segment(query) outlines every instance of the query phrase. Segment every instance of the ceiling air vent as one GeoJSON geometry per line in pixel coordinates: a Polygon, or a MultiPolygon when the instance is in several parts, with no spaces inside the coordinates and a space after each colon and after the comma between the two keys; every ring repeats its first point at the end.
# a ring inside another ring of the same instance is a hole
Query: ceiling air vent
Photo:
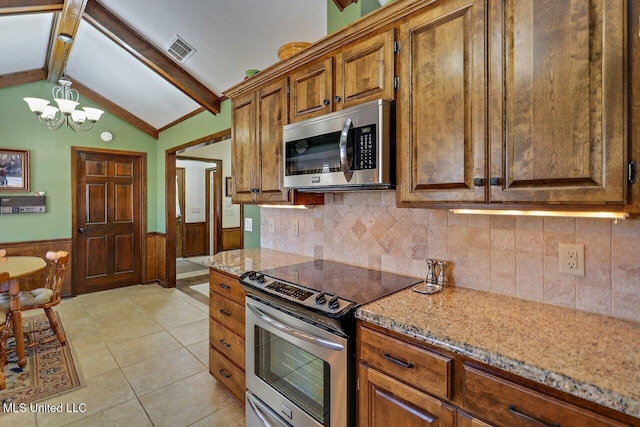
{"type": "Polygon", "coordinates": [[[182,63],[184,63],[197,51],[179,36],[175,35],[172,39],[168,45],[167,50],[175,59],[182,63]]]}

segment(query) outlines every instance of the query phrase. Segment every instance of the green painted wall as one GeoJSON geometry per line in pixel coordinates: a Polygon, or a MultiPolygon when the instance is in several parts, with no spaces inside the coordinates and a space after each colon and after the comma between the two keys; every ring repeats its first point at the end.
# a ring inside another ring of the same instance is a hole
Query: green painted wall
{"type": "MultiPolygon", "coordinates": [[[[260,208],[258,205],[244,205],[244,218],[253,218],[252,226],[253,232],[244,231],[244,248],[260,248],[260,235],[261,231],[260,222],[261,221],[260,208]]],[[[241,224],[244,230],[244,222],[242,219],[241,224]]]]}
{"type": "MultiPolygon", "coordinates": [[[[54,132],[39,124],[22,98],[29,96],[51,99],[51,90],[54,85],[43,81],[23,85],[0,89],[0,147],[26,149],[30,150],[31,192],[44,191],[47,197],[47,214],[37,214],[0,215],[0,243],[65,238],[71,238],[71,146],[123,150],[147,153],[147,229],[152,231],[157,229],[157,167],[156,163],[157,140],[109,113],[105,113],[91,132],[74,132],[65,127],[54,132]],[[115,136],[111,143],[102,142],[98,136],[104,131],[109,131],[115,136]]],[[[81,106],[90,106],[101,108],[81,97],[81,106]]],[[[26,193],[0,192],[4,195],[23,195],[26,193]]]]}
{"type": "Polygon", "coordinates": [[[214,133],[227,129],[231,127],[231,101],[227,100],[221,103],[221,110],[219,114],[215,115],[209,112],[205,111],[190,118],[160,133],[157,143],[156,163],[157,171],[157,196],[158,204],[156,210],[157,217],[156,219],[158,226],[157,231],[164,233],[166,231],[165,210],[166,205],[165,188],[165,158],[166,150],[201,138],[214,133]]]}
{"type": "MultiPolygon", "coordinates": [[[[352,3],[341,11],[340,12],[333,0],[327,0],[327,34],[330,34],[343,28],[355,21],[375,10],[381,7],[378,0],[360,0],[356,3],[352,3]]],[[[393,0],[386,0],[387,4],[393,0]]]]}
{"type": "Polygon", "coordinates": [[[338,9],[333,0],[327,0],[327,34],[330,34],[343,28],[361,17],[361,9],[362,3],[360,2],[349,5],[341,11],[338,9]]]}

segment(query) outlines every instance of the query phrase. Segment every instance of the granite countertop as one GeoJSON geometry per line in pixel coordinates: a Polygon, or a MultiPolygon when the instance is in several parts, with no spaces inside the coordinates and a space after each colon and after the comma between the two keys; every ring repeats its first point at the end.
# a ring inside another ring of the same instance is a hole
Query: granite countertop
{"type": "Polygon", "coordinates": [[[364,321],[389,329],[554,388],[636,417],[640,417],[640,324],[606,316],[469,289],[450,287],[434,295],[419,294],[407,289],[359,308],[355,316],[364,321]]]}
{"type": "MultiPolygon", "coordinates": [[[[357,318],[465,356],[469,358],[636,417],[640,417],[640,324],[606,316],[524,300],[512,297],[463,288],[447,287],[440,293],[429,295],[419,294],[407,289],[361,307],[356,312],[357,318]]],[[[259,270],[310,261],[315,258],[267,249],[245,249],[218,253],[204,263],[209,266],[238,276],[249,270],[259,270]]]]}
{"type": "Polygon", "coordinates": [[[238,276],[247,271],[256,271],[300,263],[312,260],[315,258],[274,250],[261,248],[255,249],[243,249],[220,252],[209,258],[204,264],[210,267],[238,276]]]}

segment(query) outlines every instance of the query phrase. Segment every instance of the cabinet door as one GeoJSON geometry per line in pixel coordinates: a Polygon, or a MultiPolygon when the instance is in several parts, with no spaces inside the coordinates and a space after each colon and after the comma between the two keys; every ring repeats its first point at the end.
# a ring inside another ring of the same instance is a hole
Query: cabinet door
{"type": "Polygon", "coordinates": [[[434,426],[445,427],[455,425],[455,408],[424,393],[418,391],[398,381],[360,363],[358,374],[358,382],[359,386],[358,395],[358,427],[367,427],[407,426],[416,427],[434,426]]]}
{"type": "Polygon", "coordinates": [[[626,110],[625,41],[625,1],[579,0],[567,2],[528,0],[490,1],[489,19],[489,101],[490,177],[499,178],[490,190],[490,200],[508,202],[541,202],[575,204],[625,203],[625,158],[626,148],[625,125],[626,110]]]}
{"type": "Polygon", "coordinates": [[[310,65],[291,74],[290,75],[291,92],[290,97],[290,121],[293,122],[322,115],[332,111],[332,107],[333,81],[332,72],[333,59],[329,58],[323,61],[310,65]]]}
{"type": "Polygon", "coordinates": [[[288,191],[283,188],[283,125],[287,123],[288,111],[287,82],[285,78],[258,91],[257,98],[258,110],[257,145],[255,153],[259,160],[260,180],[260,191],[257,201],[264,202],[287,201],[288,191]]]}
{"type": "Polygon", "coordinates": [[[394,30],[392,29],[384,33],[374,36],[345,49],[336,55],[336,69],[335,110],[338,110],[376,99],[394,99],[393,81],[394,75],[394,30]]]}
{"type": "Polygon", "coordinates": [[[397,104],[399,189],[397,193],[399,204],[407,206],[417,203],[482,202],[486,201],[486,189],[483,179],[486,175],[486,155],[485,34],[485,0],[453,0],[436,6],[404,23],[400,28],[400,92],[397,104]]]}
{"type": "Polygon", "coordinates": [[[232,199],[234,203],[253,203],[257,189],[256,176],[257,163],[256,158],[256,110],[255,93],[247,96],[233,100],[232,111],[232,162],[233,192],[232,199]]]}

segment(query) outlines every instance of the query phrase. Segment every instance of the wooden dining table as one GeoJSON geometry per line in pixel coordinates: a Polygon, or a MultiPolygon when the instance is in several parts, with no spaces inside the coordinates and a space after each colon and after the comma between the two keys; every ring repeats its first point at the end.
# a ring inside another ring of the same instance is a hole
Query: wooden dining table
{"type": "Polygon", "coordinates": [[[6,257],[0,257],[0,272],[9,272],[9,281],[0,284],[0,289],[4,291],[8,290],[10,295],[10,313],[12,320],[16,345],[16,351],[18,359],[18,364],[20,368],[24,368],[26,364],[25,353],[22,318],[22,314],[20,309],[19,288],[19,278],[25,277],[39,272],[45,269],[46,263],[43,258],[32,256],[10,256],[6,257]]]}

